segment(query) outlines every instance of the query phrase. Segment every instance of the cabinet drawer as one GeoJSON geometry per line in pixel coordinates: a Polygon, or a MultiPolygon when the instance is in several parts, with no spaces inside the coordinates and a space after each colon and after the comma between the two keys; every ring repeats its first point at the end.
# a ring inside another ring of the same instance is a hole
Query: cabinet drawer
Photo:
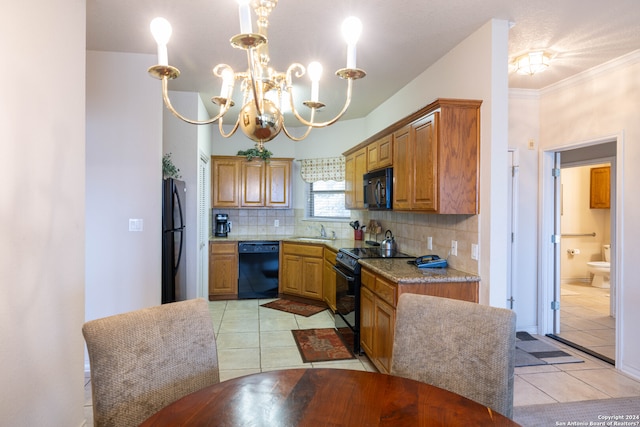
{"type": "Polygon", "coordinates": [[[210,254],[233,254],[237,253],[237,242],[222,242],[220,243],[210,243],[210,254]]]}
{"type": "Polygon", "coordinates": [[[305,245],[285,243],[283,245],[283,254],[294,255],[316,257],[323,258],[323,253],[324,247],[321,245],[305,245]]]}
{"type": "Polygon", "coordinates": [[[366,286],[368,288],[373,292],[375,291],[375,285],[376,277],[371,273],[367,270],[363,269],[361,269],[361,282],[362,286],[366,286]]]}
{"type": "Polygon", "coordinates": [[[325,247],[324,250],[324,259],[332,264],[335,263],[337,252],[325,247]]]}
{"type": "Polygon", "coordinates": [[[396,291],[397,287],[393,284],[382,279],[378,277],[375,284],[375,292],[380,298],[388,303],[394,307],[396,306],[396,291]]]}

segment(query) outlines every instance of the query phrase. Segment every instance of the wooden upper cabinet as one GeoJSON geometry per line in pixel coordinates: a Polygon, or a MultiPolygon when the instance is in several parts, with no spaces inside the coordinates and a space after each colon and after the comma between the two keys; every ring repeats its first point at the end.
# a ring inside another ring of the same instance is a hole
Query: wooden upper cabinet
{"type": "Polygon", "coordinates": [[[265,178],[264,178],[266,163],[263,161],[241,161],[241,182],[240,187],[241,203],[241,207],[265,207],[265,178]]]}
{"type": "Polygon", "coordinates": [[[393,133],[393,156],[394,160],[393,183],[393,208],[401,210],[410,209],[412,206],[413,178],[414,174],[413,155],[412,134],[413,130],[411,126],[407,126],[393,133]]]}
{"type": "Polygon", "coordinates": [[[364,209],[364,197],[363,176],[367,170],[367,149],[364,147],[345,157],[345,205],[347,209],[364,209]]]}
{"type": "Polygon", "coordinates": [[[287,208],[291,207],[291,160],[272,160],[266,164],[265,179],[265,207],[276,207],[287,208]]]}
{"type": "Polygon", "coordinates": [[[240,207],[239,194],[240,163],[234,158],[220,158],[212,157],[212,186],[212,206],[221,208],[236,207],[240,207]]]}
{"type": "Polygon", "coordinates": [[[388,135],[372,143],[367,146],[367,170],[370,171],[387,167],[391,167],[393,162],[392,141],[392,135],[388,135]]]}
{"type": "Polygon", "coordinates": [[[610,166],[605,166],[603,167],[599,167],[591,168],[590,173],[590,209],[610,209],[610,166]]]}
{"type": "Polygon", "coordinates": [[[438,129],[436,141],[437,147],[437,173],[438,203],[437,212],[447,214],[478,214],[480,209],[479,205],[480,143],[480,102],[466,101],[452,101],[441,105],[438,129]]]}
{"type": "Polygon", "coordinates": [[[292,159],[272,159],[268,162],[257,160],[248,161],[242,157],[222,156],[212,156],[213,167],[212,176],[212,204],[214,208],[261,208],[265,207],[284,208],[291,208],[291,169],[292,159]]]}
{"type": "Polygon", "coordinates": [[[453,101],[449,100],[436,105],[439,107],[394,133],[393,146],[394,183],[393,192],[394,201],[392,209],[419,211],[446,214],[477,214],[479,210],[479,111],[480,103],[476,101],[453,101]]]}
{"type": "Polygon", "coordinates": [[[432,103],[399,121],[346,152],[347,207],[351,209],[358,208],[355,191],[363,185],[356,170],[358,153],[365,149],[368,171],[393,166],[393,210],[448,214],[479,214],[480,107],[483,102],[475,100],[438,99],[432,103]]]}
{"type": "Polygon", "coordinates": [[[437,159],[438,147],[436,142],[439,113],[435,112],[413,124],[412,129],[414,139],[413,152],[414,167],[413,180],[413,190],[412,209],[434,211],[438,211],[438,166],[437,159]]]}

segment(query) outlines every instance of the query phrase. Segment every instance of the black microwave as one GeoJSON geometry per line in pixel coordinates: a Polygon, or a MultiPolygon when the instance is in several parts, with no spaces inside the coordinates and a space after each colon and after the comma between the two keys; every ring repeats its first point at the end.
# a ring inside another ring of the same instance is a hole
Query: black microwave
{"type": "Polygon", "coordinates": [[[393,168],[384,168],[363,175],[364,195],[364,207],[373,210],[377,210],[392,209],[393,168]]]}

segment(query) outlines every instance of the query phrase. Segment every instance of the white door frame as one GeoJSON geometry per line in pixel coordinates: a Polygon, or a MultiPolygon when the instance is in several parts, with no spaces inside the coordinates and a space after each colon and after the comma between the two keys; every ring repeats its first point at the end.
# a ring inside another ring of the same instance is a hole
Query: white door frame
{"type": "Polygon", "coordinates": [[[208,253],[210,228],[209,224],[210,212],[210,162],[209,164],[210,157],[201,151],[199,152],[198,172],[198,199],[197,228],[198,250],[197,255],[198,259],[197,266],[197,276],[198,280],[197,289],[197,297],[208,299],[209,294],[208,289],[208,277],[209,273],[208,266],[208,253]]]}
{"type": "Polygon", "coordinates": [[[554,315],[551,305],[553,301],[559,301],[559,285],[555,290],[556,279],[556,246],[552,240],[556,227],[556,202],[555,181],[553,175],[556,153],[616,141],[616,158],[612,165],[612,170],[615,180],[612,210],[612,218],[615,218],[615,231],[612,235],[611,247],[613,252],[611,271],[617,291],[610,297],[615,298],[615,304],[617,309],[616,318],[616,367],[624,344],[622,340],[624,326],[622,323],[624,307],[622,303],[624,294],[624,283],[621,267],[624,261],[623,244],[624,229],[623,216],[623,169],[624,153],[623,134],[619,133],[594,140],[548,148],[540,153],[540,187],[541,195],[540,212],[539,257],[538,310],[538,333],[542,335],[554,332],[554,315]]]}
{"type": "Polygon", "coordinates": [[[509,200],[508,204],[509,208],[509,229],[510,234],[509,239],[510,249],[508,252],[508,260],[507,264],[508,272],[507,301],[507,308],[511,309],[515,309],[514,290],[514,284],[518,276],[517,254],[518,226],[519,213],[518,209],[519,203],[519,187],[518,183],[519,173],[519,153],[517,148],[508,148],[508,160],[507,169],[509,186],[508,193],[509,200]]]}

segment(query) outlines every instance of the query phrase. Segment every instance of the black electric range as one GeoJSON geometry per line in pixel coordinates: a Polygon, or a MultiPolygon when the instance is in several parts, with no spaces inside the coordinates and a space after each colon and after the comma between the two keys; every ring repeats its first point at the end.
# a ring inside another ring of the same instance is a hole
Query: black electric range
{"type": "Polygon", "coordinates": [[[370,246],[372,247],[349,248],[341,248],[336,257],[336,263],[344,267],[351,272],[357,271],[359,274],[360,266],[358,262],[359,259],[376,258],[414,258],[413,256],[400,252],[394,252],[393,255],[387,255],[385,250],[384,253],[379,246],[370,246]]]}
{"type": "Polygon", "coordinates": [[[356,355],[360,353],[360,299],[361,277],[361,268],[358,259],[385,258],[415,258],[401,252],[396,252],[389,256],[382,251],[380,247],[341,248],[337,254],[334,268],[336,275],[336,306],[335,319],[336,329],[356,355]]]}

